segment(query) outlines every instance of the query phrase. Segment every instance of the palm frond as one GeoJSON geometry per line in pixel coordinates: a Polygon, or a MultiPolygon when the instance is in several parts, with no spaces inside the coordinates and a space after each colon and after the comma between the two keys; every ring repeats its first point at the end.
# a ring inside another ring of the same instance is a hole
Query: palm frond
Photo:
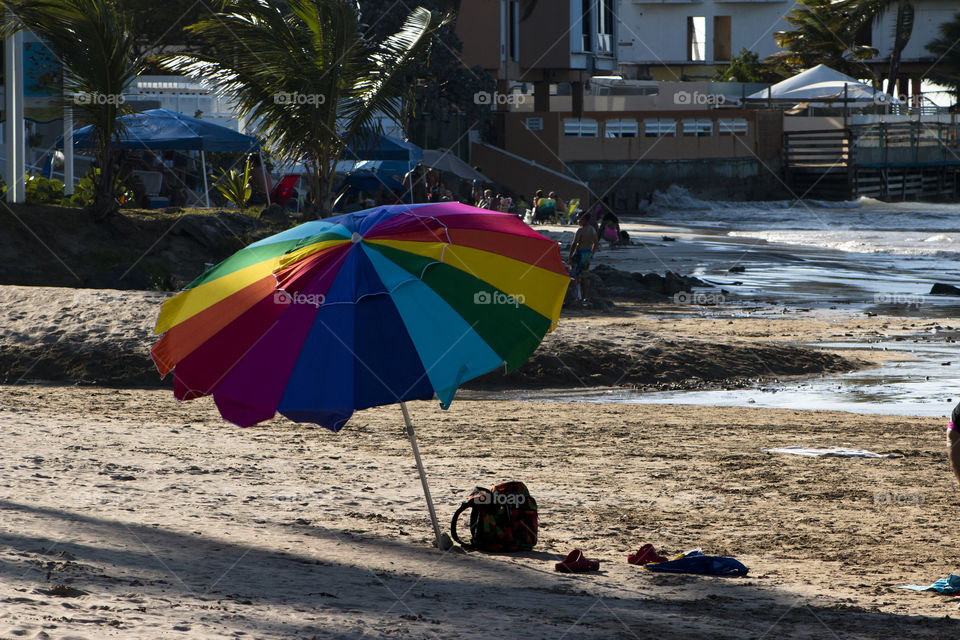
{"type": "Polygon", "coordinates": [[[329,181],[332,165],[351,140],[371,130],[377,113],[399,120],[401,99],[406,90],[404,79],[410,64],[428,51],[432,33],[447,17],[419,7],[413,10],[400,30],[377,44],[366,41],[357,2],[345,0],[287,0],[284,4],[257,0],[227,0],[218,13],[189,27],[188,32],[215,46],[207,52],[186,52],[161,56],[161,64],[172,71],[202,78],[236,103],[241,113],[258,127],[273,155],[279,159],[307,161],[312,178],[329,181]]]}
{"type": "Polygon", "coordinates": [[[127,19],[111,0],[0,0],[0,7],[14,16],[4,21],[0,30],[0,35],[7,37],[22,29],[29,29],[41,38],[63,67],[63,88],[80,120],[92,124],[101,173],[94,176],[96,194],[94,207],[99,215],[108,215],[115,207],[113,202],[115,187],[113,176],[112,155],[115,137],[123,133],[123,123],[116,118],[128,112],[122,96],[123,92],[145,67],[145,60],[134,56],[134,37],[127,19]]]}
{"type": "Polygon", "coordinates": [[[350,124],[345,130],[348,139],[369,129],[371,121],[378,112],[400,122],[402,106],[399,98],[404,89],[403,81],[412,61],[424,54],[431,42],[430,35],[449,20],[449,16],[442,16],[419,7],[412,11],[399,31],[380,43],[369,58],[366,73],[360,75],[353,87],[350,98],[344,101],[340,115],[350,124]]]}

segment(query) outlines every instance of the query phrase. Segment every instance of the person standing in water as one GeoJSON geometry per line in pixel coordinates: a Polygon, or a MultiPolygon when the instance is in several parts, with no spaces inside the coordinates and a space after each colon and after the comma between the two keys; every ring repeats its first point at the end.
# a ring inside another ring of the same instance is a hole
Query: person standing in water
{"type": "Polygon", "coordinates": [[[949,423],[947,429],[947,438],[948,458],[950,461],[952,469],[959,483],[960,481],[960,402],[954,409],[949,423]]]}

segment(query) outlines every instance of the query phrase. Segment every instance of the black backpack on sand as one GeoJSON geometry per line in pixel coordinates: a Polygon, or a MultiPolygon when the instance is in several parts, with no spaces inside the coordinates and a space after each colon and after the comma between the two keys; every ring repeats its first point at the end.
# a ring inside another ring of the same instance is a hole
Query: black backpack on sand
{"type": "Polygon", "coordinates": [[[458,508],[451,521],[451,535],[453,539],[467,549],[496,552],[529,551],[536,545],[538,532],[538,517],[537,504],[523,483],[518,480],[497,485],[491,490],[480,487],[475,488],[466,501],[458,508]],[[466,509],[472,507],[470,519],[471,543],[467,544],[460,539],[456,530],[458,518],[466,509]]]}

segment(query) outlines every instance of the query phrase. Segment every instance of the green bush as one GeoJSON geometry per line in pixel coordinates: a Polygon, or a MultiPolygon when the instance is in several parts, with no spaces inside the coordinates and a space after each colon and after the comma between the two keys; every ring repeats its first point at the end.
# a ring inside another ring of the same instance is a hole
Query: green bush
{"type": "MultiPolygon", "coordinates": [[[[64,197],[62,187],[60,193],[62,205],[83,208],[92,206],[94,198],[94,183],[92,175],[87,175],[80,179],[74,186],[74,193],[70,196],[64,197]]],[[[118,178],[115,188],[115,196],[124,208],[134,207],[132,190],[128,189],[118,178]]],[[[99,169],[94,169],[94,174],[99,174],[99,169]]]]}
{"type": "Polygon", "coordinates": [[[28,174],[25,179],[25,198],[27,203],[32,204],[41,204],[60,203],[64,196],[64,184],[58,180],[41,177],[28,174]]]}
{"type": "Polygon", "coordinates": [[[220,169],[220,176],[211,175],[217,182],[216,187],[221,194],[241,212],[245,211],[247,203],[252,193],[249,183],[250,173],[250,163],[248,159],[244,166],[243,173],[239,172],[234,169],[227,171],[220,169]]]}
{"type": "Polygon", "coordinates": [[[74,187],[74,193],[70,196],[63,198],[62,203],[65,206],[70,206],[82,208],[93,204],[94,186],[91,176],[85,176],[78,181],[74,187]]]}

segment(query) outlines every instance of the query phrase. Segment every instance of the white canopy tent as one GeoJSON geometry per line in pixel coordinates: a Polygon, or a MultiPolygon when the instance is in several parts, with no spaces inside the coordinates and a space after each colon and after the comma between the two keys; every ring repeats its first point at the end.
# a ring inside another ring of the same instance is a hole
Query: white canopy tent
{"type": "Polygon", "coordinates": [[[775,101],[779,103],[790,102],[794,103],[807,102],[827,103],[836,102],[844,102],[878,104],[897,104],[897,100],[856,79],[820,64],[772,86],[768,89],[759,91],[746,97],[747,101],[775,101]]]}
{"type": "Polygon", "coordinates": [[[466,181],[475,180],[481,183],[491,183],[492,181],[484,175],[456,156],[449,150],[423,150],[423,165],[441,171],[451,173],[466,181]]]}

